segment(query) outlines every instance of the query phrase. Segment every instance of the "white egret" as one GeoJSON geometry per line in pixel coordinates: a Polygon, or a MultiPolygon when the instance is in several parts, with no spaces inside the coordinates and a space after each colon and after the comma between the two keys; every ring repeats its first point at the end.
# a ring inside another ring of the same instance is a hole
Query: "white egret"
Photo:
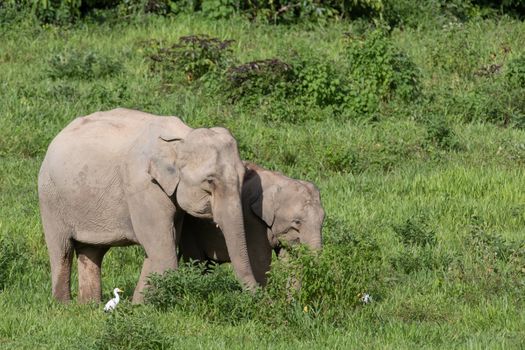
{"type": "Polygon", "coordinates": [[[106,312],[113,311],[116,307],[120,300],[119,294],[117,293],[123,293],[122,289],[116,288],[113,291],[115,298],[113,298],[107,302],[104,308],[105,313],[106,312]]]}

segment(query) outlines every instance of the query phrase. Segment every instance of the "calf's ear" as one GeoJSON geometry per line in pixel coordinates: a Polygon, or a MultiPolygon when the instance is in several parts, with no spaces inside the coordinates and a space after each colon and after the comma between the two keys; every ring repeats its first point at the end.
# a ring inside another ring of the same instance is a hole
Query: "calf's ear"
{"type": "Polygon", "coordinates": [[[254,214],[265,222],[267,226],[271,228],[273,226],[275,219],[275,213],[278,208],[278,204],[276,200],[277,195],[281,190],[280,186],[276,185],[273,185],[263,191],[260,191],[258,196],[250,203],[250,208],[254,214]]]}

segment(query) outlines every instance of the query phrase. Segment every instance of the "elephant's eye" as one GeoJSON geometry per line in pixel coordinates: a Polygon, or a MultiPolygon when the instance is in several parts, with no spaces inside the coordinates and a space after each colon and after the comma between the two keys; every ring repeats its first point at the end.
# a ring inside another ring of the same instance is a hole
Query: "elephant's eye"
{"type": "Polygon", "coordinates": [[[202,183],[202,188],[207,192],[211,193],[212,189],[213,191],[214,183],[214,179],[210,177],[207,177],[202,183]]]}
{"type": "Polygon", "coordinates": [[[301,220],[299,219],[296,219],[292,220],[292,222],[294,225],[299,226],[301,224],[301,220]]]}

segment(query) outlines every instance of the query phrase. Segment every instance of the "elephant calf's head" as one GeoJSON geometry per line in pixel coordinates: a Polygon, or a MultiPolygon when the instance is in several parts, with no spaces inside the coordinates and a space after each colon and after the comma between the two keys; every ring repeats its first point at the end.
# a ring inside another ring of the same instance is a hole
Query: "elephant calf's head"
{"type": "Polygon", "coordinates": [[[302,243],[314,250],[320,250],[322,246],[322,226],[325,214],[321,203],[319,190],[310,182],[291,179],[281,174],[265,170],[251,164],[247,164],[247,174],[245,182],[245,190],[253,192],[253,182],[260,181],[260,194],[251,196],[251,202],[250,206],[253,213],[261,219],[267,226],[268,239],[272,248],[276,250],[280,249],[281,243],[292,244],[302,243]],[[250,176],[251,172],[256,172],[258,176],[250,176]]]}

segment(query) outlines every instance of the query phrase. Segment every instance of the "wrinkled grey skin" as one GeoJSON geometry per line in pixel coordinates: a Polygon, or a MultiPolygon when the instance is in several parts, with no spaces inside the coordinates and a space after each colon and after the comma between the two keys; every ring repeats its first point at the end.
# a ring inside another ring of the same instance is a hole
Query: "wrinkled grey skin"
{"type": "Polygon", "coordinates": [[[40,205],[45,237],[50,255],[53,297],[61,301],[71,300],[70,277],[72,259],[74,250],[78,256],[79,301],[101,301],[100,269],[104,255],[110,247],[139,244],[144,247],[146,255],[138,283],[133,296],[133,302],[141,302],[148,274],[177,268],[176,248],[185,212],[203,219],[211,219],[224,230],[227,246],[237,277],[249,288],[254,288],[256,284],[248,257],[243,223],[240,193],[245,170],[238,153],[236,141],[228,131],[222,128],[192,129],[175,117],[161,117],[138,111],[119,108],[111,111],[99,112],[73,120],[51,143],[41,167],[38,182],[40,205]]]}
{"type": "MultiPolygon", "coordinates": [[[[322,246],[322,226],[324,218],[324,211],[321,204],[319,191],[312,183],[289,178],[279,173],[267,170],[250,163],[246,163],[246,173],[242,193],[244,221],[247,237],[248,253],[251,265],[258,283],[264,286],[268,280],[266,274],[270,269],[273,250],[281,256],[285,255],[280,243],[284,241],[290,244],[301,243],[305,244],[314,250],[320,250],[322,246]]],[[[179,247],[179,255],[186,261],[193,260],[202,261],[229,262],[230,258],[223,234],[220,229],[211,221],[186,215],[179,247]]]]}

